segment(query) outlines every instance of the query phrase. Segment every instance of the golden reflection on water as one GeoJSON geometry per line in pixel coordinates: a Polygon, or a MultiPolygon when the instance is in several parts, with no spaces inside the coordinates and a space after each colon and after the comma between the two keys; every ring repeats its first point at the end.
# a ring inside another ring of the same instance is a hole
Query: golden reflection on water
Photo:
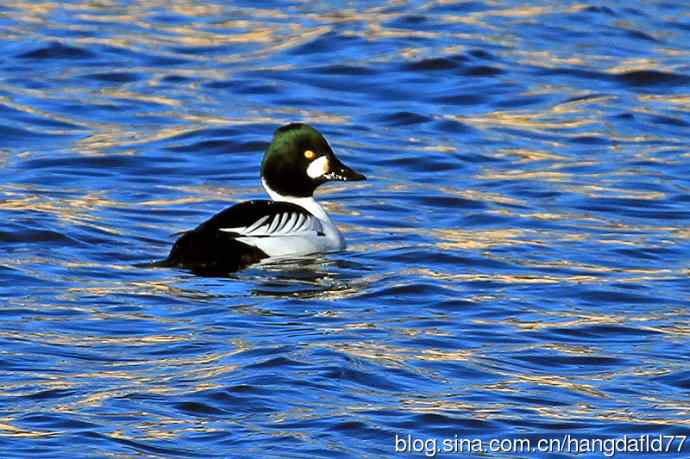
{"type": "Polygon", "coordinates": [[[600,279],[592,276],[578,275],[564,276],[540,275],[516,275],[468,273],[464,274],[446,273],[422,268],[424,269],[411,269],[402,271],[404,274],[420,276],[443,281],[452,282],[462,281],[463,282],[489,282],[503,283],[507,285],[522,284],[555,284],[563,282],[585,283],[588,282],[601,282],[600,279]]]}
{"type": "Polygon", "coordinates": [[[690,112],[690,94],[682,95],[684,94],[641,94],[636,96],[640,101],[647,102],[662,102],[672,104],[674,104],[674,109],[683,111],[690,112]]]}
{"type": "Polygon", "coordinates": [[[72,190],[72,192],[79,192],[84,194],[74,197],[50,197],[39,194],[40,188],[24,184],[0,185],[0,209],[12,211],[41,212],[52,215],[65,222],[80,224],[88,222],[90,226],[110,234],[120,234],[119,230],[115,228],[98,224],[101,219],[97,214],[98,210],[109,207],[120,206],[125,206],[125,203],[111,200],[106,197],[106,192],[91,192],[83,193],[83,190],[72,190]]]}
{"type": "MultiPolygon", "coordinates": [[[[131,73],[148,77],[148,86],[155,86],[166,75],[181,75],[213,81],[230,79],[236,70],[222,70],[217,67],[217,62],[252,62],[312,40],[330,31],[330,26],[319,26],[308,29],[300,22],[291,22],[286,29],[273,21],[286,18],[286,14],[275,10],[253,8],[253,20],[230,20],[214,24],[212,31],[205,23],[176,26],[148,22],[148,12],[171,7],[174,12],[191,17],[204,17],[202,11],[212,11],[219,15],[225,7],[201,5],[194,2],[184,5],[158,1],[146,1],[124,6],[119,3],[93,5],[87,2],[65,5],[50,2],[36,3],[12,1],[6,6],[17,10],[24,22],[49,23],[54,10],[61,8],[83,13],[74,16],[74,20],[112,24],[135,24],[149,32],[145,34],[123,35],[116,34],[106,37],[78,37],[73,42],[86,48],[98,44],[112,46],[170,57],[178,57],[176,53],[166,50],[169,45],[180,45],[192,47],[215,47],[236,43],[257,45],[259,49],[213,56],[215,68],[210,68],[203,63],[209,56],[185,53],[179,56],[186,60],[198,60],[201,65],[195,68],[135,67],[126,69],[131,73]]],[[[275,116],[287,114],[307,119],[314,123],[337,124],[348,122],[346,118],[312,109],[298,108],[274,108],[268,113],[244,113],[241,118],[220,118],[211,114],[190,113],[179,99],[150,91],[146,86],[141,90],[134,89],[134,85],[120,85],[95,92],[88,88],[74,87],[62,93],[71,92],[70,97],[92,104],[95,99],[109,105],[114,100],[160,106],[150,114],[176,118],[193,124],[147,132],[124,124],[94,123],[87,119],[63,117],[37,109],[32,105],[21,105],[10,102],[10,106],[18,110],[78,126],[85,126],[93,132],[76,143],[74,150],[80,154],[96,155],[124,144],[131,145],[142,144],[161,140],[215,124],[223,125],[257,123],[282,124],[275,116]],[[174,111],[164,111],[166,107],[173,107],[174,111]]],[[[12,86],[7,92],[13,94],[30,93],[35,97],[49,100],[56,97],[51,92],[12,86]]],[[[68,24],[72,29],[93,28],[92,25],[68,24]]],[[[351,11],[355,16],[349,20],[357,20],[357,12],[351,11]]],[[[256,65],[247,67],[257,70],[256,65]]]]}
{"type": "MultiPolygon", "coordinates": [[[[94,122],[89,124],[88,120],[83,122],[66,116],[61,114],[57,114],[40,108],[33,105],[17,102],[6,96],[0,96],[0,103],[15,110],[41,118],[45,118],[57,122],[71,124],[80,127],[95,126],[94,122]]],[[[42,125],[40,133],[51,133],[56,135],[69,134],[73,134],[74,130],[68,130],[61,128],[47,128],[42,125]]],[[[4,82],[0,82],[0,89],[11,94],[15,94],[22,91],[18,87],[4,82]]],[[[35,95],[44,95],[44,93],[34,90],[35,95]]]]}
{"type": "Polygon", "coordinates": [[[493,171],[482,174],[477,178],[484,180],[515,180],[557,182],[565,182],[572,179],[572,174],[563,172],[545,171],[524,171],[517,169],[518,170],[504,171],[493,171]]]}
{"type": "MultiPolygon", "coordinates": [[[[9,340],[22,341],[30,340],[35,342],[58,347],[73,347],[77,349],[85,349],[89,346],[108,345],[116,346],[139,347],[165,343],[169,344],[186,342],[190,336],[184,334],[176,335],[120,336],[113,335],[107,336],[86,334],[75,336],[75,335],[41,332],[30,334],[4,331],[0,333],[0,336],[9,340]]],[[[80,311],[92,313],[94,322],[102,320],[115,320],[142,319],[137,314],[119,314],[99,312],[98,307],[84,309],[80,311]]],[[[108,366],[128,366],[135,362],[111,362],[108,366]]],[[[163,323],[175,323],[169,319],[156,318],[156,321],[163,323]]]]}
{"type": "Polygon", "coordinates": [[[21,437],[38,438],[50,436],[60,435],[62,433],[58,431],[45,431],[27,430],[15,427],[12,423],[16,419],[10,418],[0,418],[0,432],[4,432],[3,435],[8,435],[14,437],[21,437]]]}
{"type": "Polygon", "coordinates": [[[573,56],[561,56],[555,55],[552,51],[542,50],[536,51],[534,50],[518,49],[513,51],[513,54],[516,58],[517,62],[530,66],[535,65],[546,68],[560,68],[564,66],[578,66],[586,67],[588,63],[587,57],[573,56]]]}
{"type": "Polygon", "coordinates": [[[411,356],[411,350],[409,349],[379,342],[369,341],[364,341],[360,342],[336,342],[331,345],[316,344],[317,347],[324,347],[331,348],[338,352],[343,352],[353,357],[359,358],[363,358],[387,367],[400,368],[406,366],[411,356]]]}
{"type": "Polygon", "coordinates": [[[536,331],[555,327],[573,329],[598,325],[622,325],[629,324],[639,330],[645,331],[658,332],[671,335],[675,334],[688,335],[690,328],[683,325],[676,327],[672,326],[656,327],[653,323],[658,322],[667,323],[675,318],[687,316],[687,313],[681,310],[674,310],[652,314],[646,314],[630,312],[626,313],[618,311],[614,314],[596,313],[581,311],[559,310],[561,311],[540,311],[540,317],[533,319],[518,318],[514,317],[499,320],[479,319],[472,319],[475,323],[487,325],[495,325],[510,326],[522,331],[536,331]]]}
{"type": "MultiPolygon", "coordinates": [[[[113,295],[126,295],[147,297],[153,295],[169,296],[192,299],[204,299],[208,297],[207,293],[188,290],[177,286],[179,279],[172,277],[162,281],[152,280],[148,280],[139,282],[133,281],[121,284],[117,283],[106,283],[102,281],[93,281],[94,286],[90,286],[85,281],[84,285],[77,287],[67,287],[59,298],[68,301],[73,301],[84,296],[99,297],[109,297],[113,295]]],[[[139,268],[127,264],[124,269],[133,271],[139,268]]],[[[101,267],[105,269],[112,269],[107,265],[101,267]]]]}
{"type": "Polygon", "coordinates": [[[436,399],[416,398],[410,397],[401,399],[399,409],[404,412],[423,414],[437,414],[441,412],[468,413],[474,418],[481,419],[491,419],[497,416],[503,417],[504,415],[499,412],[506,407],[503,403],[486,404],[472,403],[468,401],[436,399]]]}
{"type": "MultiPolygon", "coordinates": [[[[277,126],[283,124],[282,120],[278,119],[276,115],[287,114],[292,115],[297,118],[309,119],[311,123],[320,124],[345,124],[349,122],[346,117],[328,114],[317,110],[295,108],[277,107],[272,109],[270,114],[264,114],[257,112],[243,114],[241,118],[224,118],[213,115],[190,114],[183,111],[178,112],[164,111],[155,113],[156,115],[184,121],[189,124],[170,127],[163,127],[158,130],[144,130],[125,125],[116,125],[100,126],[97,131],[75,143],[75,152],[85,155],[101,155],[106,154],[113,148],[125,145],[141,145],[160,141],[216,126],[238,126],[250,124],[267,124],[277,126]]],[[[140,94],[130,91],[124,92],[119,90],[110,95],[117,98],[129,99],[144,103],[156,102],[165,105],[176,105],[181,103],[175,99],[140,94]]],[[[266,141],[270,140],[272,133],[266,132],[266,141]]],[[[263,151],[257,151],[257,157],[261,156],[263,151]]]]}
{"type": "MultiPolygon", "coordinates": [[[[609,398],[606,393],[598,389],[596,389],[594,385],[583,382],[577,381],[578,378],[570,378],[554,375],[517,374],[519,375],[504,375],[508,377],[507,384],[516,386],[516,392],[522,392],[521,387],[525,384],[533,385],[538,387],[541,386],[550,388],[553,387],[598,398],[604,399],[609,398]]],[[[556,413],[551,413],[552,416],[559,416],[564,413],[561,409],[556,413]]],[[[591,380],[591,376],[583,379],[591,380]]],[[[537,407],[538,410],[545,407],[537,407]]]]}
{"type": "Polygon", "coordinates": [[[565,156],[559,155],[552,152],[531,150],[524,148],[504,148],[495,150],[495,155],[498,157],[514,156],[520,159],[515,164],[519,164],[532,161],[543,161],[547,160],[552,161],[562,161],[567,159],[565,156]]]}
{"type": "MultiPolygon", "coordinates": [[[[508,229],[486,230],[479,233],[473,230],[451,229],[438,229],[427,232],[436,240],[442,241],[435,244],[438,247],[445,250],[464,249],[488,249],[506,245],[516,245],[521,243],[525,243],[526,230],[520,229],[508,229]]],[[[533,239],[530,243],[536,243],[533,239]]]]}
{"type": "Polygon", "coordinates": [[[453,188],[443,185],[436,185],[427,187],[421,186],[418,188],[423,189],[428,189],[431,191],[439,191],[447,194],[461,197],[465,199],[481,202],[493,203],[498,205],[521,206],[527,205],[527,201],[516,197],[509,196],[495,192],[490,192],[479,190],[453,188]]]}
{"type": "MultiPolygon", "coordinates": [[[[500,111],[493,111],[484,114],[472,115],[446,115],[449,119],[463,123],[467,123],[479,129],[487,129],[499,127],[510,127],[528,130],[559,129],[557,130],[580,128],[594,124],[596,120],[585,118],[576,119],[559,117],[555,116],[549,119],[549,113],[535,112],[532,113],[523,111],[516,112],[500,111]]],[[[562,116],[562,108],[560,113],[554,112],[562,116]]]]}

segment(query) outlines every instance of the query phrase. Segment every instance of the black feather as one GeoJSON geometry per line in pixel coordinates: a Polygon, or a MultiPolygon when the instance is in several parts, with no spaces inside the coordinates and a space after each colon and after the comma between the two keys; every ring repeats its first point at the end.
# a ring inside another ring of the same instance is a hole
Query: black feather
{"type": "Polygon", "coordinates": [[[280,202],[264,200],[254,200],[237,204],[218,213],[194,229],[183,233],[175,243],[166,259],[154,264],[155,266],[176,267],[188,268],[200,273],[225,273],[240,270],[269,256],[260,249],[235,239],[241,235],[232,232],[220,231],[224,228],[248,227],[261,218],[265,216],[273,217],[282,213],[299,213],[314,219],[311,213],[299,206],[286,202],[280,202]]]}

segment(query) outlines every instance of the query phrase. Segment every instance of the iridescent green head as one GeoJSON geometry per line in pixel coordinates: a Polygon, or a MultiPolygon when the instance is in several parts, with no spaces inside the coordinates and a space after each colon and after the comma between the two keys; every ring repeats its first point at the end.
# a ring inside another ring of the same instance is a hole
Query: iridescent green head
{"type": "Polygon", "coordinates": [[[315,129],[307,124],[297,123],[291,123],[276,130],[272,142],[263,158],[262,167],[262,177],[268,187],[275,192],[283,196],[300,197],[310,197],[318,186],[327,181],[351,181],[366,180],[365,176],[357,172],[340,162],[323,136],[315,129]]]}

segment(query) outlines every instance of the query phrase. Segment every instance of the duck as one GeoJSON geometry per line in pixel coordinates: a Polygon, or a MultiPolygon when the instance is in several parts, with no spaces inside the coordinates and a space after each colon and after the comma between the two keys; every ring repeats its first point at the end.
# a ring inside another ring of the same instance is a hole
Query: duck
{"type": "Polygon", "coordinates": [[[235,272],[266,259],[304,256],[338,251],[346,249],[345,239],[323,207],[314,198],[314,191],[324,183],[332,181],[358,181],[367,180],[365,176],[342,163],[337,157],[323,135],[316,128],[304,123],[290,123],[275,130],[271,143],[264,155],[261,165],[261,183],[271,200],[251,200],[238,203],[221,211],[191,230],[180,233],[167,258],[158,262],[157,266],[186,268],[199,272],[216,273],[235,272]]]}

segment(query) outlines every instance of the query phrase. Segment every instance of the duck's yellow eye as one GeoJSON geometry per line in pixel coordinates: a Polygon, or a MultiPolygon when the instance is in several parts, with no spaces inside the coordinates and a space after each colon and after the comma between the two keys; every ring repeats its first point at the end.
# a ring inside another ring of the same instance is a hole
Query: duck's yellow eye
{"type": "Polygon", "coordinates": [[[308,159],[312,159],[315,157],[315,153],[311,150],[307,150],[304,152],[304,156],[308,159]]]}

